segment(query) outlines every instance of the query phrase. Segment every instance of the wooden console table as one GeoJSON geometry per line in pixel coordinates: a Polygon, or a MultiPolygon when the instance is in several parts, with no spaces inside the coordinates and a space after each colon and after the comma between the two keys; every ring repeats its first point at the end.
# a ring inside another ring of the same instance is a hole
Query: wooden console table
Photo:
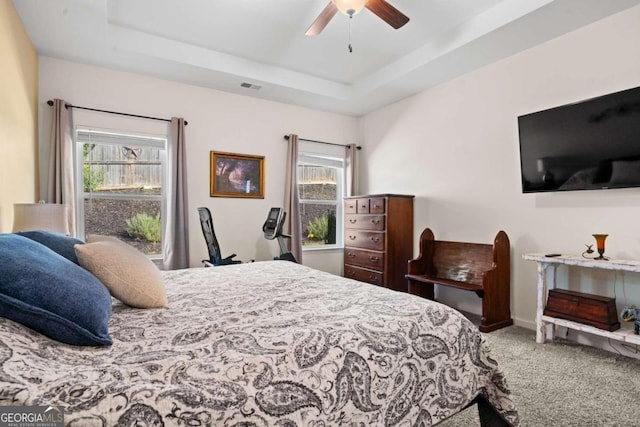
{"type": "Polygon", "coordinates": [[[549,289],[555,288],[556,269],[561,265],[574,266],[585,268],[594,268],[615,271],[640,272],[640,261],[622,260],[611,259],[606,261],[599,261],[578,256],[564,255],[556,257],[548,257],[543,254],[525,254],[522,259],[538,262],[536,326],[536,343],[544,343],[547,338],[553,339],[556,325],[636,345],[640,345],[640,335],[633,334],[633,322],[622,322],[622,328],[612,332],[577,322],[544,315],[543,312],[547,302],[549,289]],[[547,281],[549,267],[552,269],[551,279],[547,281]],[[551,325],[551,331],[547,336],[547,325],[551,325]]]}

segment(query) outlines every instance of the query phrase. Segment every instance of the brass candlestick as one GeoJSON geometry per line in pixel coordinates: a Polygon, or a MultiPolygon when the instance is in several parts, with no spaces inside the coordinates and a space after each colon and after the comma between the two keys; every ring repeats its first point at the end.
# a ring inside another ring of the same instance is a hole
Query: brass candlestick
{"type": "Polygon", "coordinates": [[[595,252],[594,251],[593,248],[592,250],[593,244],[589,245],[590,244],[585,244],[585,245],[587,248],[582,254],[583,257],[592,259],[594,258],[589,255],[595,252]]]}

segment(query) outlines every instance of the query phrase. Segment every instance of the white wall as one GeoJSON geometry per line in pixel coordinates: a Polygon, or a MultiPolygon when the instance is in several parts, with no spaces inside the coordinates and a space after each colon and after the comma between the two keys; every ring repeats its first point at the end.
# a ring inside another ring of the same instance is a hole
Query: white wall
{"type": "MultiPolygon", "coordinates": [[[[186,130],[190,218],[190,257],[192,266],[200,266],[207,253],[196,210],[200,206],[208,206],[212,212],[217,237],[225,254],[237,253],[240,260],[267,260],[278,254],[277,242],[264,240],[261,228],[270,207],[283,205],[284,167],[286,160],[286,142],[283,138],[284,134],[295,133],[304,138],[341,143],[357,142],[357,120],[351,117],[323,112],[132,74],[45,57],[40,57],[39,111],[40,115],[40,142],[47,141],[49,132],[51,108],[45,104],[48,99],[60,98],[75,105],[163,118],[184,117],[189,123],[186,130]],[[212,150],[266,156],[265,199],[213,198],[209,197],[209,154],[212,150]]],[[[342,252],[333,251],[325,254],[313,253],[303,258],[305,264],[330,272],[341,273],[342,252]]]]}
{"type": "MultiPolygon", "coordinates": [[[[534,327],[536,302],[536,264],[521,259],[524,253],[539,252],[582,253],[585,243],[594,244],[592,233],[610,233],[606,242],[607,254],[615,258],[640,259],[640,189],[570,192],[547,194],[522,194],[520,183],[519,148],[517,116],[633,87],[640,86],[640,58],[638,47],[640,36],[640,6],[629,10],[481,69],[365,116],[361,122],[364,144],[362,163],[366,168],[361,177],[365,191],[372,193],[390,192],[415,194],[415,231],[416,241],[423,228],[430,227],[438,239],[491,243],[498,230],[504,229],[510,237],[512,248],[512,313],[517,324],[534,327]]],[[[476,313],[480,311],[479,299],[472,293],[447,289],[438,296],[450,304],[476,313]]],[[[593,290],[614,297],[613,275],[598,278],[588,281],[586,292],[593,290]]],[[[640,305],[640,276],[628,274],[625,289],[629,301],[640,305]]],[[[619,277],[616,289],[618,305],[623,304],[623,287],[619,277]]],[[[571,280],[570,286],[580,287],[580,280],[571,280]]]]}

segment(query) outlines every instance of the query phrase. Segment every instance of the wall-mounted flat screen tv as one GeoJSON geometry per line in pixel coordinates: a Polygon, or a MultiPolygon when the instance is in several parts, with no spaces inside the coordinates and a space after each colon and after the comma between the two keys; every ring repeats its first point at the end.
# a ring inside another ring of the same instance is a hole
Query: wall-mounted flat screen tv
{"type": "Polygon", "coordinates": [[[518,116],[522,187],[524,193],[535,192],[640,187],[640,87],[638,87],[571,104],[525,115],[518,116]]]}

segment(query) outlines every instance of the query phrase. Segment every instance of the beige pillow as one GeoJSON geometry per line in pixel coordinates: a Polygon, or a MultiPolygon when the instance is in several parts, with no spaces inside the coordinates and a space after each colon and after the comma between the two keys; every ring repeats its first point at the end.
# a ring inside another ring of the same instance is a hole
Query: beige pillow
{"type": "Polygon", "coordinates": [[[161,274],[153,262],[140,251],[116,238],[107,236],[91,235],[86,238],[86,244],[76,244],[74,248],[80,265],[97,277],[109,290],[112,296],[133,307],[142,308],[158,308],[167,306],[167,299],[161,274]]]}

